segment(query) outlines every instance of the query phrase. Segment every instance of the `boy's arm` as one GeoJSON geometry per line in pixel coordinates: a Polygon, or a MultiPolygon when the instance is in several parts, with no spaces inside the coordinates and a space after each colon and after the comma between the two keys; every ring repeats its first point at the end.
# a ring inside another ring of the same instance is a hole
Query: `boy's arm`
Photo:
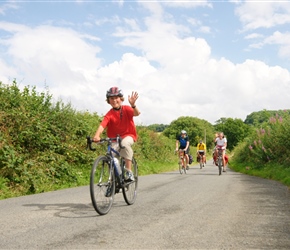
{"type": "Polygon", "coordinates": [[[134,115],[135,116],[139,116],[141,112],[139,110],[136,105],[134,106],[130,106],[133,108],[134,112],[133,116],[134,115]]]}
{"type": "Polygon", "coordinates": [[[134,116],[139,116],[140,112],[137,107],[135,103],[138,98],[139,97],[137,92],[133,92],[133,90],[131,96],[129,94],[128,99],[128,100],[130,104],[134,111],[134,116]]]}
{"type": "Polygon", "coordinates": [[[97,130],[93,139],[95,141],[100,141],[101,137],[100,139],[100,136],[104,130],[104,128],[100,125],[97,130]]]}

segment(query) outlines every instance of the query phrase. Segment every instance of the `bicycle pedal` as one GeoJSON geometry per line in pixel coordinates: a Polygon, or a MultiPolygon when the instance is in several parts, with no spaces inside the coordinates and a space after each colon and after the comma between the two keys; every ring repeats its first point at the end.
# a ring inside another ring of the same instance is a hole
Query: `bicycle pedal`
{"type": "Polygon", "coordinates": [[[110,197],[112,194],[112,188],[110,187],[108,187],[106,192],[105,197],[110,197]]]}
{"type": "Polygon", "coordinates": [[[125,181],[126,184],[133,182],[134,182],[134,180],[128,179],[126,180],[125,181]]]}

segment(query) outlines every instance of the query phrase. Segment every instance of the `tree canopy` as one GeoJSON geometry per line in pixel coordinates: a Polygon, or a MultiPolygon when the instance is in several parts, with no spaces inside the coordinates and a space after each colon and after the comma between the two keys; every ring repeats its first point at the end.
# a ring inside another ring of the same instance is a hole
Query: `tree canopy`
{"type": "Polygon", "coordinates": [[[244,122],[245,122],[245,124],[251,125],[258,126],[264,123],[264,122],[268,122],[270,118],[276,115],[283,117],[290,114],[290,110],[269,110],[263,109],[265,110],[254,112],[253,112],[247,116],[244,122]]]}
{"type": "Polygon", "coordinates": [[[218,120],[214,126],[216,131],[223,132],[228,141],[227,146],[228,149],[231,150],[241,141],[248,136],[251,131],[251,128],[240,119],[234,118],[236,119],[230,118],[222,118],[218,120]]]}
{"type": "Polygon", "coordinates": [[[207,147],[211,147],[213,143],[214,133],[214,128],[212,124],[205,120],[194,117],[184,116],[182,116],[175,120],[170,123],[170,124],[163,132],[164,135],[174,140],[175,140],[178,134],[180,134],[181,130],[186,130],[187,133],[190,140],[190,145],[194,147],[196,146],[201,138],[207,145],[207,147]]]}

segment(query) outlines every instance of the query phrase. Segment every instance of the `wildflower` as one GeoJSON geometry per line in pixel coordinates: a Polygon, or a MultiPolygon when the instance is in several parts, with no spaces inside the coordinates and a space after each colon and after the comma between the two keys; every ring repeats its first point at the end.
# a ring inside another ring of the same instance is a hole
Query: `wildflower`
{"type": "Polygon", "coordinates": [[[262,149],[265,153],[266,151],[266,150],[264,146],[265,145],[262,145],[262,149]]]}
{"type": "Polygon", "coordinates": [[[276,123],[276,118],[272,117],[270,119],[270,123],[276,123]]]}
{"type": "Polygon", "coordinates": [[[280,124],[281,122],[282,124],[283,119],[281,116],[279,119],[280,124]]]}
{"type": "Polygon", "coordinates": [[[253,148],[251,144],[249,147],[250,150],[253,150],[253,148]]]}
{"type": "Polygon", "coordinates": [[[257,143],[256,140],[254,140],[254,144],[256,147],[257,143]]]}

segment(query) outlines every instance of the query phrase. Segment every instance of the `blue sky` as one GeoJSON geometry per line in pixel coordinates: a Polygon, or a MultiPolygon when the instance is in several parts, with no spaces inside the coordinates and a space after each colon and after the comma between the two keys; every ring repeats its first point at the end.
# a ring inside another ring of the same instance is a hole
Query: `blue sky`
{"type": "Polygon", "coordinates": [[[137,103],[141,111],[141,116],[135,119],[137,124],[169,123],[181,116],[193,116],[213,123],[222,117],[228,117],[245,119],[248,114],[265,109],[273,110],[282,109],[289,109],[290,83],[290,1],[284,1],[174,1],[80,1],[0,1],[0,80],[7,85],[16,79],[20,86],[36,86],[40,93],[47,87],[56,100],[61,99],[65,102],[70,102],[75,109],[105,114],[110,107],[105,101],[106,90],[113,86],[118,86],[123,89],[126,97],[133,91],[138,91],[140,96],[137,103]]]}

